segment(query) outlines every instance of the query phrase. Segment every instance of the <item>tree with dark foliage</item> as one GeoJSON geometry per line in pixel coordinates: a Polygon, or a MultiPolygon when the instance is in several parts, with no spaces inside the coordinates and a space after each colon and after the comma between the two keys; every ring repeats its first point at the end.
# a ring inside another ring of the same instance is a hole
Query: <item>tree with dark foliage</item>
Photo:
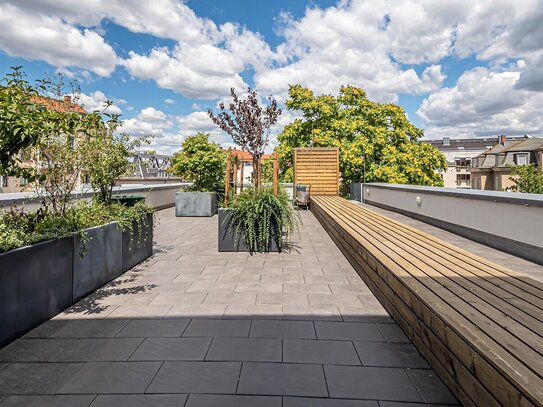
{"type": "Polygon", "coordinates": [[[227,112],[224,102],[219,104],[220,111],[216,116],[211,108],[207,111],[213,122],[220,127],[223,131],[231,136],[235,144],[239,145],[242,150],[252,154],[253,166],[253,179],[255,190],[260,186],[261,178],[261,160],[269,141],[271,127],[277,122],[279,116],[283,111],[277,107],[277,102],[270,96],[268,96],[269,104],[264,107],[260,104],[257,92],[249,88],[247,96],[243,98],[237,96],[234,88],[231,88],[231,92],[232,102],[229,104],[227,112]]]}

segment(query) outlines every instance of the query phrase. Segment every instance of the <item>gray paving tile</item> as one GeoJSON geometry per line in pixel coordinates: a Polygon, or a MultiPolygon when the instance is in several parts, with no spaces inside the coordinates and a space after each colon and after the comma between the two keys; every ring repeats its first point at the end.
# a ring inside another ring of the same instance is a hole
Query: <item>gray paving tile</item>
{"type": "Polygon", "coordinates": [[[186,360],[186,361],[203,360],[211,342],[211,338],[147,338],[135,352],[131,355],[130,360],[141,361],[186,360]]]}
{"type": "Polygon", "coordinates": [[[228,395],[217,395],[191,394],[185,407],[214,407],[218,406],[223,407],[281,407],[281,397],[265,396],[250,396],[228,395]]]}
{"type": "Polygon", "coordinates": [[[330,288],[329,288],[328,284],[324,283],[310,283],[306,284],[306,283],[301,284],[297,283],[283,283],[283,292],[288,293],[316,294],[331,294],[330,288]]]}
{"type": "Polygon", "coordinates": [[[95,395],[12,395],[14,396],[9,396],[1,403],[2,407],[88,407],[89,405],[95,397],[95,395]]]}
{"type": "Polygon", "coordinates": [[[45,338],[54,337],[77,338],[106,337],[113,337],[125,326],[129,323],[128,319],[87,319],[83,320],[52,320],[45,323],[29,333],[24,337],[31,338],[45,338]]]}
{"type": "Polygon", "coordinates": [[[222,317],[226,309],[226,305],[218,304],[186,305],[184,304],[175,304],[166,315],[165,318],[204,318],[217,319],[222,317]]]}
{"type": "Polygon", "coordinates": [[[256,304],[261,305],[279,305],[286,306],[284,305],[301,306],[308,306],[308,300],[306,294],[293,293],[258,293],[256,301],[256,304]]]}
{"type": "Polygon", "coordinates": [[[343,321],[337,307],[333,306],[301,306],[283,305],[283,320],[307,320],[314,321],[318,320],[329,321],[343,321]]]}
{"type": "Polygon", "coordinates": [[[256,300],[257,293],[230,293],[216,292],[212,292],[207,294],[203,304],[222,304],[226,305],[233,304],[246,304],[250,305],[255,304],[256,300]]]}
{"type": "MultiPolygon", "coordinates": [[[[62,394],[95,393],[101,394],[143,393],[161,366],[161,362],[88,362],[56,392],[62,394]]],[[[63,366],[64,364],[57,364],[63,366]]]]}
{"type": "Polygon", "coordinates": [[[120,331],[115,337],[180,337],[181,335],[188,325],[190,321],[189,319],[175,319],[149,319],[133,320],[120,331]]]}
{"type": "Polygon", "coordinates": [[[434,371],[429,369],[407,369],[407,373],[417,388],[424,399],[428,403],[457,403],[456,399],[434,371]]]}
{"type": "Polygon", "coordinates": [[[248,337],[251,324],[251,322],[246,320],[215,320],[211,319],[207,320],[201,320],[193,319],[183,334],[184,337],[248,337]]]}
{"type": "Polygon", "coordinates": [[[59,354],[74,342],[75,339],[54,338],[40,339],[26,339],[22,338],[17,340],[0,350],[0,361],[15,362],[44,362],[49,361],[59,354]]]}
{"type": "Polygon", "coordinates": [[[59,362],[116,361],[126,361],[130,356],[142,342],[143,338],[109,338],[105,339],[97,338],[83,338],[78,340],[56,357],[54,361],[59,362]]]}
{"type": "Polygon", "coordinates": [[[275,362],[280,362],[282,357],[281,339],[261,338],[220,338],[214,338],[205,360],[218,361],[252,361],[275,362]]]}
{"type": "Polygon", "coordinates": [[[371,323],[341,322],[330,322],[316,321],[315,326],[318,339],[342,340],[363,341],[385,341],[383,336],[375,324],[371,323]]]}
{"type": "Polygon", "coordinates": [[[379,401],[379,406],[382,407],[448,407],[459,406],[459,404],[438,404],[416,403],[407,403],[399,402],[383,401],[379,401]]]}
{"type": "Polygon", "coordinates": [[[283,316],[282,311],[282,305],[248,305],[232,304],[227,307],[224,318],[233,319],[282,319],[283,316]]]}
{"type": "Polygon", "coordinates": [[[147,390],[147,393],[222,393],[233,394],[235,393],[241,366],[241,362],[165,362],[147,390]]]}
{"type": "Polygon", "coordinates": [[[308,298],[310,306],[350,306],[359,307],[363,305],[357,295],[353,294],[345,294],[341,295],[329,294],[308,294],[308,298]]]}
{"type": "Polygon", "coordinates": [[[246,362],[243,366],[241,373],[237,394],[272,395],[309,396],[318,397],[327,397],[328,393],[321,365],[297,364],[246,362]]]}
{"type": "Polygon", "coordinates": [[[283,362],[302,363],[330,364],[345,365],[360,365],[360,361],[358,357],[352,342],[344,341],[310,340],[285,339],[283,342],[283,362]]]}
{"type": "Polygon", "coordinates": [[[355,346],[363,366],[397,367],[406,368],[428,368],[429,366],[412,344],[397,343],[367,342],[354,342],[355,346]]]}
{"type": "Polygon", "coordinates": [[[377,325],[385,338],[388,342],[411,343],[409,339],[402,330],[399,325],[395,324],[383,324],[379,323],[377,325]]]}
{"type": "Polygon", "coordinates": [[[235,292],[270,292],[281,293],[283,290],[283,286],[281,282],[268,282],[264,283],[256,282],[240,282],[242,283],[237,283],[235,288],[235,292]]]}
{"type": "Polygon", "coordinates": [[[89,407],[171,407],[183,407],[187,399],[188,395],[178,394],[159,394],[155,395],[148,394],[144,395],[99,395],[89,407]]]}
{"type": "Polygon", "coordinates": [[[381,307],[377,308],[364,306],[352,307],[338,306],[339,310],[341,314],[343,320],[347,322],[361,322],[384,323],[394,323],[393,318],[389,316],[385,309],[381,307]]]}
{"type": "Polygon", "coordinates": [[[233,292],[236,286],[236,282],[218,282],[202,281],[198,281],[191,284],[187,291],[188,292],[233,292]]]}
{"type": "Polygon", "coordinates": [[[172,304],[165,305],[148,305],[144,306],[130,305],[122,305],[117,308],[110,314],[106,318],[110,319],[127,318],[148,318],[153,319],[162,318],[169,312],[172,307],[172,304]]]}
{"type": "Polygon", "coordinates": [[[188,305],[197,305],[201,304],[206,296],[206,292],[184,292],[180,293],[174,292],[162,292],[157,295],[149,304],[150,306],[167,305],[181,304],[188,305]]]}
{"type": "Polygon", "coordinates": [[[336,399],[314,398],[288,397],[283,397],[283,407],[379,407],[379,406],[377,401],[363,400],[346,400],[336,399]]]}
{"type": "Polygon", "coordinates": [[[423,401],[419,393],[403,369],[370,367],[338,366],[325,365],[324,369],[328,386],[330,397],[343,398],[366,399],[383,399],[397,401],[407,401],[418,402],[423,401]]]}
{"type": "Polygon", "coordinates": [[[12,363],[0,370],[0,394],[8,395],[13,394],[23,395],[28,394],[51,394],[58,393],[58,389],[83,368],[85,364],[79,363],[12,363]]]}
{"type": "Polygon", "coordinates": [[[314,339],[316,338],[314,326],[312,321],[273,321],[255,320],[252,322],[250,335],[251,337],[286,338],[291,338],[314,339]]]}

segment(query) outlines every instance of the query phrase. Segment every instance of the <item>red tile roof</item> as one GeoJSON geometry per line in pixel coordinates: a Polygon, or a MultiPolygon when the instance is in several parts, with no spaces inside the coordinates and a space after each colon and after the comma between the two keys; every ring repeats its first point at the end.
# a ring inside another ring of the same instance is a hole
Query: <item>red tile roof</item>
{"type": "Polygon", "coordinates": [[[83,114],[89,113],[80,105],[71,101],[71,98],[67,97],[63,100],[58,100],[51,98],[40,96],[34,96],[31,98],[33,102],[40,104],[48,108],[61,112],[75,112],[83,114]]]}

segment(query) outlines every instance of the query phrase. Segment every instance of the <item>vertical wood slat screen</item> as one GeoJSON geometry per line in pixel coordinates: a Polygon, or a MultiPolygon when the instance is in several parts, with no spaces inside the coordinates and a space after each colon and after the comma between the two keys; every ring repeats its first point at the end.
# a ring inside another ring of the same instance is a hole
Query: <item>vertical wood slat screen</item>
{"type": "Polygon", "coordinates": [[[339,195],[339,148],[294,148],[294,185],[311,185],[310,191],[311,195],[339,195]]]}

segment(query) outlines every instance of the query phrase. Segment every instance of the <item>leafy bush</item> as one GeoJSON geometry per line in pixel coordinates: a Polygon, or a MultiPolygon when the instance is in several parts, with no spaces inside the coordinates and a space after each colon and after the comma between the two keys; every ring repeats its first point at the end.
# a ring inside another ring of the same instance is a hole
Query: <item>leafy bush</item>
{"type": "Polygon", "coordinates": [[[280,251],[290,240],[290,237],[297,227],[297,223],[292,204],[285,190],[280,188],[277,198],[273,195],[273,187],[261,187],[255,191],[251,189],[243,191],[231,205],[232,215],[226,219],[225,232],[232,231],[235,237],[235,246],[239,247],[240,239],[249,248],[250,252],[269,252],[274,241],[280,251]]]}
{"type": "Polygon", "coordinates": [[[528,193],[536,193],[543,194],[543,174],[535,164],[531,164],[527,166],[511,166],[511,174],[514,176],[509,178],[514,184],[512,188],[513,191],[528,193]]]}
{"type": "Polygon", "coordinates": [[[0,214],[0,254],[16,248],[58,238],[69,236],[75,233],[80,233],[84,229],[98,226],[113,222],[117,222],[123,230],[131,230],[135,222],[141,224],[146,221],[147,215],[154,210],[143,202],[138,203],[132,207],[128,207],[116,203],[108,205],[98,202],[79,201],[74,205],[68,208],[64,214],[55,213],[43,208],[35,212],[27,212],[14,210],[0,214]]]}

